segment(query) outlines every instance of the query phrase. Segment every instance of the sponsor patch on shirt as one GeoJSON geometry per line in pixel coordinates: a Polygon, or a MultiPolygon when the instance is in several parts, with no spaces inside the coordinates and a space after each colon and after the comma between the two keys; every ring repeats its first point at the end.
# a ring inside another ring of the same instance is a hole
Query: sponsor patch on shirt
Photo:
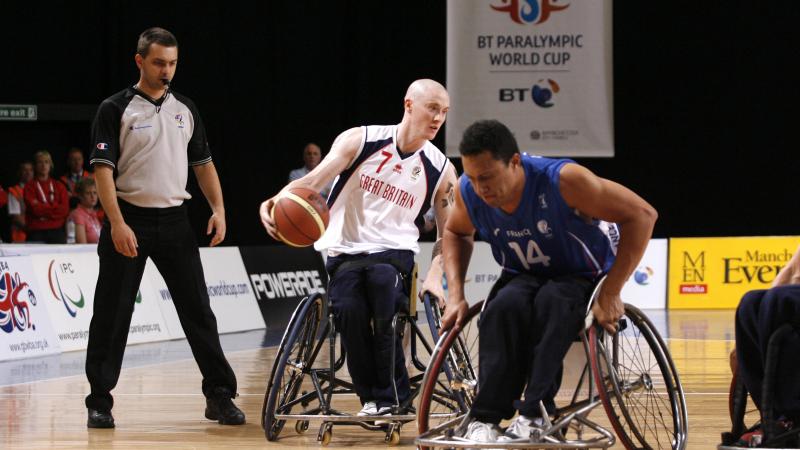
{"type": "Polygon", "coordinates": [[[98,143],[95,147],[99,150],[108,150],[109,146],[107,143],[98,143]]]}

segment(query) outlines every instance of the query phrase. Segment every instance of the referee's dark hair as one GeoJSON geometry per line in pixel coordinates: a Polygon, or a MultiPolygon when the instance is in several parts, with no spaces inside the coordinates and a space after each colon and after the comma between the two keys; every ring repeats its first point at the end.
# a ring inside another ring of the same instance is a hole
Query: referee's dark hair
{"type": "Polygon", "coordinates": [[[459,147],[459,151],[462,156],[472,156],[477,155],[485,151],[490,152],[494,160],[501,160],[506,164],[508,164],[513,155],[519,152],[518,144],[510,130],[503,124],[496,120],[481,120],[472,124],[465,130],[459,147]]]}
{"type": "Polygon", "coordinates": [[[178,47],[178,43],[177,40],[173,34],[167,30],[159,27],[154,27],[146,30],[140,34],[137,46],[137,54],[141,55],[143,59],[147,56],[151,44],[155,43],[167,47],[178,47]]]}

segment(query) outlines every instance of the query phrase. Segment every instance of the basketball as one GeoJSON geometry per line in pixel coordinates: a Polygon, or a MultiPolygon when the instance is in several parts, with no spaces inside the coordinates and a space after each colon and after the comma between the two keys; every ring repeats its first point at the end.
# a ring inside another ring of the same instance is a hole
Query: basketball
{"type": "Polygon", "coordinates": [[[279,238],[288,245],[296,247],[305,247],[311,245],[322,236],[328,224],[329,214],[326,202],[319,193],[307,188],[293,188],[280,195],[276,201],[271,212],[272,217],[275,223],[279,238]]]}

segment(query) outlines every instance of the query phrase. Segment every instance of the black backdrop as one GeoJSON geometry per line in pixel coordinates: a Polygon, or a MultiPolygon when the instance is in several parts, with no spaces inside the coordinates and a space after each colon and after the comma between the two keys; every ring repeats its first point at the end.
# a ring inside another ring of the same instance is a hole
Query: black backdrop
{"type": "MultiPolygon", "coordinates": [[[[173,89],[194,98],[205,121],[225,196],[229,231],[227,245],[255,245],[273,242],[263,231],[257,216],[258,203],[281,187],[289,170],[300,166],[302,145],[313,140],[327,148],[340,130],[364,123],[397,123],[402,115],[402,97],[409,82],[422,76],[446,80],[446,2],[442,0],[392,2],[363,0],[322,2],[280,1],[241,3],[233,1],[157,2],[54,1],[46,2],[6,0],[0,13],[5,44],[0,69],[0,103],[40,104],[41,121],[34,123],[0,122],[0,152],[3,156],[2,184],[12,183],[16,163],[43,147],[55,154],[57,172],[63,170],[64,153],[70,146],[89,147],[89,114],[67,114],[72,120],[54,120],[66,106],[93,105],[138,79],[133,59],[137,34],[149,26],[162,26],[174,32],[180,42],[180,62],[173,89]]],[[[578,160],[602,176],[618,181],[637,191],[660,211],[656,237],[798,234],[796,126],[794,72],[789,70],[797,56],[797,13],[790,2],[639,2],[616,0],[614,10],[615,158],[578,160]]],[[[189,189],[198,197],[189,207],[199,234],[209,211],[194,184],[189,189]]],[[[435,141],[441,146],[444,132],[435,141]]]]}

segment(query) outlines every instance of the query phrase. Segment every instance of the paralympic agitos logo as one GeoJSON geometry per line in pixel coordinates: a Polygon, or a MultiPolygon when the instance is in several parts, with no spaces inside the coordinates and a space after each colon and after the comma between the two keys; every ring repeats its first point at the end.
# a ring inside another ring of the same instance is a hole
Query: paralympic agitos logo
{"type": "MultiPolygon", "coordinates": [[[[56,263],[56,260],[52,260],[49,265],[48,270],[48,281],[51,292],[55,300],[62,302],[66,310],[71,317],[76,317],[78,310],[84,308],[86,303],[84,294],[79,284],[74,282],[70,282],[69,279],[76,274],[76,267],[70,262],[64,262],[56,263]],[[68,288],[74,283],[76,290],[68,288]]],[[[142,297],[141,292],[139,289],[134,302],[138,304],[142,302],[142,297]]]]}
{"type": "Polygon", "coordinates": [[[494,10],[500,12],[508,13],[514,22],[520,24],[531,24],[538,25],[547,21],[550,17],[552,13],[564,10],[569,7],[569,4],[557,5],[558,0],[500,0],[501,5],[489,5],[494,10]]]}
{"type": "Polygon", "coordinates": [[[68,262],[57,264],[55,260],[51,260],[48,270],[48,276],[49,286],[55,299],[62,302],[71,317],[75,317],[78,309],[82,309],[85,305],[84,295],[79,285],[77,285],[78,295],[74,295],[74,290],[72,296],[64,292],[59,274],[60,272],[62,278],[66,278],[66,274],[74,274],[75,270],[72,264],[68,262]]]}

